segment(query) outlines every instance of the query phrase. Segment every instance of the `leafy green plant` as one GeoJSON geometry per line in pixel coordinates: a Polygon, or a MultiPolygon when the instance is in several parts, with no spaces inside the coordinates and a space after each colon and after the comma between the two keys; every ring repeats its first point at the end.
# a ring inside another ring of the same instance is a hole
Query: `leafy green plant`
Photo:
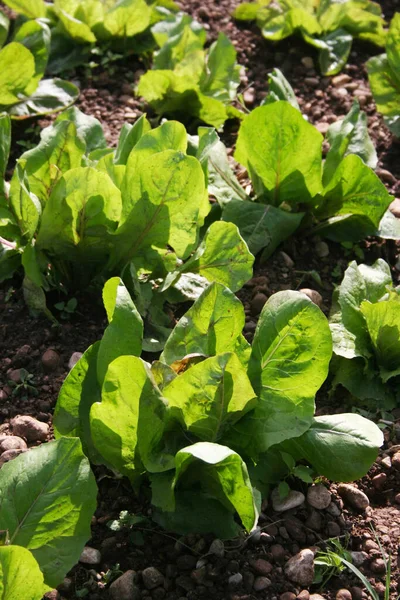
{"type": "Polygon", "coordinates": [[[351,49],[353,37],[371,42],[379,46],[385,46],[385,37],[384,22],[379,4],[368,0],[258,0],[254,2],[244,2],[238,6],[234,13],[235,18],[241,20],[256,20],[265,39],[273,41],[280,41],[293,34],[299,34],[307,42],[319,50],[319,63],[321,71],[324,75],[333,75],[339,73],[346,63],[351,49]]]}
{"type": "Polygon", "coordinates": [[[8,34],[9,22],[6,16],[0,12],[0,113],[7,112],[15,119],[22,119],[32,116],[46,114],[62,110],[75,102],[79,94],[78,88],[71,83],[60,79],[43,79],[49,58],[50,46],[50,30],[47,24],[41,20],[32,20],[24,22],[16,31],[11,41],[5,44],[8,34]]]}
{"type": "Polygon", "coordinates": [[[60,392],[54,416],[55,435],[79,436],[88,457],[94,464],[105,464],[127,476],[135,487],[144,479],[151,484],[153,519],[167,529],[179,532],[212,532],[225,539],[238,533],[237,514],[244,528],[249,531],[256,525],[261,498],[259,489],[265,491],[295,469],[286,456],[310,463],[315,471],[335,480],[353,480],[366,472],[382,442],[382,433],[376,425],[355,414],[314,417],[314,395],[326,378],[332,350],[330,330],[325,316],[304,294],[291,291],[274,294],[263,307],[252,348],[241,334],[245,321],[243,306],[230,290],[218,283],[211,284],[175,326],[159,359],[151,365],[141,360],[143,325],[137,310],[121,280],[113,277],[104,287],[103,298],[109,322],[102,339],[89,348],[68,376],[60,392]]]}
{"type": "Polygon", "coordinates": [[[6,545],[0,545],[0,587],[4,600],[23,600],[28,589],[31,600],[41,600],[44,593],[53,589],[62,581],[66,574],[78,560],[85,543],[90,537],[90,522],[96,506],[97,487],[87,459],[82,452],[80,441],[75,438],[61,438],[24,453],[2,466],[0,473],[0,529],[9,533],[6,545]]]}
{"type": "Polygon", "coordinates": [[[142,76],[139,82],[137,93],[144,98],[159,115],[166,114],[181,118],[193,117],[218,128],[229,118],[242,116],[241,112],[232,106],[240,81],[240,66],[236,61],[236,50],[225,34],[220,33],[216,42],[206,51],[204,47],[207,32],[187,15],[179,15],[154,26],[152,32],[160,49],[155,53],[152,68],[142,76]]]}
{"type": "Polygon", "coordinates": [[[386,53],[372,58],[366,63],[370,85],[378,110],[383,116],[387,127],[398,137],[400,137],[400,13],[396,13],[391,22],[386,43],[386,53]]]}
{"type": "Polygon", "coordinates": [[[75,313],[78,304],[76,298],[72,297],[74,298],[72,298],[66,302],[63,301],[55,304],[54,307],[58,310],[60,311],[60,315],[62,319],[69,319],[71,315],[75,313]]]}
{"type": "MultiPolygon", "coordinates": [[[[53,125],[43,130],[39,146],[21,155],[9,186],[3,185],[2,218],[0,226],[2,253],[0,257],[0,280],[10,277],[22,262],[25,274],[24,289],[26,302],[35,310],[45,310],[44,291],[56,286],[68,292],[83,288],[96,279],[124,272],[142,315],[148,314],[158,329],[149,336],[166,335],[170,320],[162,312],[163,303],[170,299],[174,302],[195,299],[210,281],[218,281],[237,291],[252,275],[253,257],[234,224],[218,222],[200,232],[210,208],[200,154],[199,159],[186,153],[188,140],[184,126],[176,122],[167,122],[152,131],[149,123],[144,116],[132,126],[124,125],[116,150],[107,148],[101,126],[97,120],[71,108],[59,116],[53,125]]],[[[5,117],[0,123],[0,165],[4,174],[10,139],[9,123],[5,117]]]]}
{"type": "Polygon", "coordinates": [[[349,264],[339,287],[335,290],[330,318],[330,324],[333,340],[333,350],[337,358],[333,364],[334,377],[333,390],[339,385],[344,386],[352,395],[368,407],[384,409],[393,408],[399,401],[400,347],[400,296],[397,289],[393,288],[390,267],[384,260],[378,259],[372,266],[358,265],[354,261],[349,264]]]}
{"type": "Polygon", "coordinates": [[[35,385],[34,375],[29,373],[26,369],[22,368],[20,370],[20,383],[11,380],[7,382],[12,389],[12,395],[15,396],[21,395],[25,397],[29,395],[36,396],[38,395],[38,391],[35,385]]]}
{"type": "Polygon", "coordinates": [[[371,167],[376,166],[376,153],[367,132],[366,116],[355,102],[348,116],[330,127],[327,138],[330,144],[330,149],[323,163],[322,158],[322,136],[314,126],[307,122],[291,103],[280,99],[288,91],[275,85],[274,94],[268,97],[266,104],[252,111],[242,122],[236,144],[235,159],[246,168],[252,182],[253,194],[249,197],[238,182],[228,161],[226,150],[222,143],[215,144],[209,153],[208,166],[209,191],[217,200],[222,212],[222,220],[235,223],[254,255],[263,250],[262,260],[268,258],[278,245],[300,228],[304,235],[320,235],[337,242],[356,242],[369,235],[399,238],[399,221],[387,210],[392,198],[371,167]]]}
{"type": "Polygon", "coordinates": [[[49,72],[58,73],[90,61],[92,51],[97,48],[125,53],[139,53],[151,50],[155,46],[150,30],[152,25],[178,9],[173,0],[84,0],[55,0],[49,3],[42,0],[6,0],[5,4],[25,17],[30,18],[46,19],[51,29],[51,55],[49,65],[49,72]]]}

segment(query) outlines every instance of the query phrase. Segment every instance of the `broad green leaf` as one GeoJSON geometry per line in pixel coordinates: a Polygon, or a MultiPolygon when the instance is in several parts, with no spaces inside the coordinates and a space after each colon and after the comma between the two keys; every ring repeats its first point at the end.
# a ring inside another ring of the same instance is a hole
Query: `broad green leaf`
{"type": "Polygon", "coordinates": [[[56,13],[67,36],[70,36],[79,43],[95,43],[96,38],[90,27],[85,23],[67,12],[62,7],[63,3],[58,0],[55,0],[54,5],[56,13]]]}
{"type": "Polygon", "coordinates": [[[10,203],[21,231],[21,235],[26,237],[28,241],[32,239],[36,232],[41,212],[41,205],[36,195],[31,193],[29,185],[29,180],[27,175],[20,164],[17,163],[14,176],[16,186],[11,188],[10,203]]]}
{"type": "Polygon", "coordinates": [[[380,222],[377,230],[376,235],[384,239],[389,239],[400,240],[400,219],[398,218],[388,209],[384,214],[380,222]]]}
{"type": "MultiPolygon", "coordinates": [[[[83,141],[78,137],[75,124],[71,121],[64,120],[44,129],[41,133],[41,141],[36,147],[22,154],[19,160],[29,183],[29,188],[38,198],[42,206],[45,206],[53,188],[62,175],[69,170],[80,167],[85,148],[83,141]]],[[[11,184],[11,199],[20,193],[20,185],[17,172],[15,172],[11,184]]]]}
{"type": "Polygon", "coordinates": [[[395,13],[391,21],[389,31],[386,42],[386,47],[385,47],[389,64],[396,74],[399,85],[400,83],[400,13],[395,13]]]}
{"type": "Polygon", "coordinates": [[[51,589],[43,583],[43,575],[36,560],[30,551],[20,546],[14,545],[0,547],[0,598],[3,600],[41,600],[44,594],[51,589]]]}
{"type": "Polygon", "coordinates": [[[255,457],[277,443],[302,434],[310,426],[314,412],[314,396],[326,378],[332,353],[332,342],[328,323],[321,310],[303,294],[295,291],[275,293],[266,303],[261,313],[255,334],[249,366],[249,378],[259,399],[256,409],[233,427],[229,435],[229,442],[235,447],[244,448],[247,454],[255,457]]]}
{"type": "Polygon", "coordinates": [[[366,64],[371,90],[379,112],[388,117],[394,117],[400,114],[400,77],[399,70],[395,70],[390,64],[386,53],[372,58],[366,64]]]}
{"type": "Polygon", "coordinates": [[[163,394],[167,401],[171,414],[176,416],[186,429],[197,436],[200,440],[214,442],[218,441],[227,429],[253,407],[255,403],[255,395],[245,370],[234,353],[225,353],[207,359],[191,367],[164,388],[163,394]]]}
{"type": "Polygon", "coordinates": [[[0,50],[0,111],[5,107],[19,102],[35,73],[35,62],[32,53],[23,45],[17,42],[11,42],[0,50]]]}
{"type": "Polygon", "coordinates": [[[34,19],[46,16],[46,6],[44,0],[5,0],[4,3],[12,9],[30,19],[34,19]]]}
{"type": "Polygon", "coordinates": [[[304,213],[290,213],[275,207],[271,205],[233,199],[225,206],[222,217],[224,221],[228,221],[234,223],[238,227],[241,234],[248,245],[251,252],[255,255],[264,248],[263,258],[270,256],[279,245],[296,231],[302,220],[304,213]]]}
{"type": "Polygon", "coordinates": [[[35,21],[27,21],[18,30],[13,39],[14,42],[18,42],[24,45],[33,55],[35,62],[35,74],[31,79],[28,86],[24,89],[24,95],[28,96],[34,93],[45,72],[50,50],[50,43],[51,35],[49,27],[43,22],[35,21]]]}
{"type": "Polygon", "coordinates": [[[15,244],[5,241],[0,240],[0,284],[4,281],[13,277],[15,273],[21,265],[21,256],[18,250],[15,249],[15,244]]]}
{"type": "Polygon", "coordinates": [[[207,357],[214,356],[221,353],[234,351],[240,337],[245,321],[244,309],[241,303],[230,290],[219,284],[213,283],[203,292],[199,298],[178,322],[171,334],[160,357],[161,361],[171,365],[175,360],[180,360],[186,356],[195,353],[202,354],[207,357]]]}
{"type": "Polygon", "coordinates": [[[300,437],[289,441],[284,447],[289,447],[292,451],[293,455],[299,458],[303,457],[321,474],[334,481],[353,481],[359,479],[365,475],[377,456],[380,447],[383,443],[383,435],[380,429],[372,422],[357,414],[349,413],[350,414],[331,415],[314,418],[310,428],[300,437]]]}
{"type": "Polygon", "coordinates": [[[161,391],[170,383],[175,379],[177,375],[175,371],[168,365],[157,360],[152,363],[151,368],[151,372],[157,386],[161,391]]]}
{"type": "Polygon", "coordinates": [[[97,381],[97,360],[100,342],[96,342],[89,347],[67,376],[61,388],[55,409],[53,422],[55,437],[59,438],[63,436],[80,438],[84,452],[93,463],[98,464],[104,462],[100,454],[95,448],[91,436],[89,415],[92,404],[101,400],[101,390],[97,381]]]}
{"type": "Polygon", "coordinates": [[[225,145],[219,141],[210,151],[208,163],[208,190],[210,195],[214,196],[222,208],[232,200],[240,199],[245,200],[249,198],[238,181],[229,163],[225,145]]]}
{"type": "Polygon", "coordinates": [[[119,277],[115,277],[107,281],[103,289],[103,299],[108,318],[109,324],[105,330],[99,347],[97,363],[97,372],[99,385],[102,386],[108,367],[112,361],[120,356],[127,355],[140,356],[142,350],[143,328],[143,323],[139,313],[136,308],[127,289],[122,281],[119,277]]]}
{"type": "Polygon", "coordinates": [[[244,120],[239,131],[235,155],[236,160],[246,167],[253,181],[256,177],[261,180],[267,202],[277,207],[283,202],[294,204],[309,202],[321,189],[321,152],[322,136],[313,126],[306,122],[300,113],[288,103],[282,101],[256,108],[244,120]],[[307,146],[307,153],[303,151],[307,146]]]}
{"type": "Polygon", "coordinates": [[[368,127],[366,113],[360,110],[359,103],[355,100],[350,111],[343,120],[340,120],[330,125],[326,139],[330,145],[330,149],[326,157],[323,170],[323,184],[327,185],[334,175],[342,159],[349,154],[354,154],[360,157],[366,165],[375,170],[378,161],[376,151],[368,132],[368,127]]]}
{"type": "MultiPolygon", "coordinates": [[[[86,145],[86,152],[87,154],[96,149],[105,148],[107,145],[101,124],[94,116],[83,114],[77,107],[73,106],[59,114],[55,122],[58,123],[65,120],[74,123],[78,136],[83,139],[86,145]]],[[[77,164],[76,166],[81,166],[77,164]]]]}
{"type": "Polygon", "coordinates": [[[144,127],[144,132],[139,138],[134,146],[134,149],[129,156],[129,160],[127,163],[127,168],[132,171],[142,165],[149,160],[152,155],[168,150],[174,150],[185,154],[187,147],[187,135],[185,127],[180,123],[176,121],[167,121],[155,129],[151,130],[147,121],[143,122],[139,120],[135,125],[142,122],[144,127]]]}
{"type": "Polygon", "coordinates": [[[11,144],[11,124],[10,117],[6,114],[1,114],[0,117],[0,206],[4,206],[6,194],[5,183],[4,179],[8,162],[11,144]]]}
{"type": "Polygon", "coordinates": [[[382,379],[384,383],[393,377],[400,375],[400,297],[394,293],[388,300],[374,303],[367,301],[362,302],[361,307],[361,312],[365,318],[368,330],[379,366],[382,379]]]}
{"type": "Polygon", "coordinates": [[[175,458],[176,469],[175,486],[179,485],[179,481],[190,467],[200,469],[204,467],[203,473],[214,483],[213,495],[219,494],[216,498],[228,501],[238,514],[246,530],[251,531],[255,526],[258,518],[258,514],[255,505],[251,483],[248,475],[247,468],[240,456],[228,447],[206,442],[201,442],[184,448],[178,452],[175,458]]]}
{"type": "MultiPolygon", "coordinates": [[[[260,10],[261,3],[253,2],[243,2],[237,6],[234,11],[233,15],[235,19],[242,20],[253,20],[257,18],[257,15],[260,10]]],[[[270,4],[271,0],[268,2],[264,2],[265,5],[270,4]]]]}
{"type": "Polygon", "coordinates": [[[0,48],[3,46],[7,38],[9,29],[9,25],[10,23],[8,18],[4,13],[0,12],[0,48]]]}
{"type": "Polygon", "coordinates": [[[351,50],[353,38],[352,35],[343,29],[339,28],[334,31],[329,33],[320,39],[324,46],[320,49],[319,56],[319,63],[322,74],[326,76],[332,76],[340,72],[347,62],[351,50]]]}
{"type": "Polygon", "coordinates": [[[123,260],[125,264],[147,250],[152,246],[162,249],[172,248],[179,258],[186,258],[195,247],[197,236],[197,228],[196,223],[205,195],[204,175],[199,162],[195,158],[170,150],[156,153],[139,171],[130,169],[128,161],[124,191],[124,203],[120,226],[114,239],[116,247],[116,264],[123,260]]]}
{"type": "Polygon", "coordinates": [[[349,265],[344,275],[343,280],[335,295],[330,318],[330,325],[333,341],[333,349],[336,354],[348,359],[354,358],[358,356],[368,358],[371,354],[371,345],[364,317],[361,311],[361,305],[364,300],[368,300],[373,303],[377,302],[386,292],[386,288],[392,283],[390,268],[384,260],[378,259],[372,266],[358,265],[353,260],[349,265]]]}
{"type": "Polygon", "coordinates": [[[41,80],[35,92],[27,98],[21,100],[18,104],[14,104],[9,111],[13,118],[18,119],[22,119],[33,116],[48,114],[62,110],[68,107],[76,101],[79,95],[79,90],[74,84],[60,79],[46,79],[41,80]]]}
{"type": "Polygon", "coordinates": [[[108,463],[132,479],[137,475],[136,471],[141,462],[149,472],[161,472],[173,468],[173,457],[163,451],[162,440],[166,407],[159,391],[156,387],[144,362],[139,358],[132,356],[121,356],[110,364],[104,379],[101,397],[101,401],[93,404],[90,411],[90,423],[92,436],[95,446],[108,463]]]}
{"type": "Polygon", "coordinates": [[[119,220],[121,212],[121,194],[106,174],[89,167],[81,167],[68,170],[58,181],[54,187],[43,212],[37,243],[42,249],[49,250],[61,256],[65,253],[78,257],[77,260],[89,263],[91,260],[107,253],[107,245],[104,238],[107,233],[114,230],[119,220]]]}
{"type": "Polygon", "coordinates": [[[219,33],[218,40],[211,45],[208,55],[205,70],[199,83],[201,92],[223,102],[229,102],[235,98],[237,88],[240,83],[240,67],[236,61],[237,54],[234,46],[224,33],[219,33]]]}
{"type": "Polygon", "coordinates": [[[313,231],[320,233],[335,241],[357,241],[369,235],[373,235],[378,227],[382,217],[391,202],[392,198],[379,178],[362,160],[358,155],[348,155],[342,160],[331,179],[325,188],[322,202],[315,213],[321,222],[313,231]]]}
{"type": "Polygon", "coordinates": [[[300,111],[299,105],[293,89],[288,81],[279,69],[275,68],[268,76],[268,94],[265,99],[261,104],[268,104],[279,101],[287,101],[295,108],[300,111]]]}
{"type": "MultiPolygon", "coordinates": [[[[114,160],[115,164],[119,164],[126,165],[131,152],[145,134],[151,131],[151,126],[144,114],[132,125],[125,123],[121,130],[117,148],[115,152],[115,156],[114,160]]],[[[156,141],[153,136],[150,141],[156,141]]]]}
{"type": "Polygon", "coordinates": [[[221,283],[235,292],[240,289],[252,277],[253,271],[254,256],[250,253],[246,243],[240,235],[238,228],[232,223],[217,221],[210,226],[206,233],[202,242],[193,255],[184,265],[182,272],[197,273],[211,282],[221,283]]]}
{"type": "Polygon", "coordinates": [[[77,562],[84,545],[91,536],[90,524],[96,505],[97,486],[88,461],[82,452],[79,440],[75,438],[61,438],[60,440],[44,444],[21,455],[1,468],[0,505],[0,529],[9,529],[11,543],[24,547],[31,551],[44,575],[44,580],[47,585],[54,587],[58,585],[66,574],[77,562]]]}
{"type": "Polygon", "coordinates": [[[150,24],[152,8],[143,0],[120,0],[113,5],[105,14],[103,24],[107,32],[107,38],[125,38],[134,36],[148,28],[150,24]]]}

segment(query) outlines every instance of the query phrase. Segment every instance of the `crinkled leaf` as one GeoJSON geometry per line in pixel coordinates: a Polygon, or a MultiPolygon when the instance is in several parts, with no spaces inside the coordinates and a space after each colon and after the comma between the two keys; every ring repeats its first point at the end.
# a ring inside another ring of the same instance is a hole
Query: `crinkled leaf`
{"type": "Polygon", "coordinates": [[[205,70],[200,81],[200,88],[203,94],[210,96],[223,102],[229,102],[235,98],[237,88],[240,83],[240,67],[236,61],[237,54],[235,48],[229,39],[225,34],[220,32],[217,41],[211,45],[208,55],[205,70]]]}
{"type": "Polygon", "coordinates": [[[293,89],[292,87],[281,71],[276,67],[268,76],[268,94],[265,99],[261,104],[268,104],[279,101],[287,101],[295,108],[300,111],[299,105],[293,89]]]}
{"type": "Polygon", "coordinates": [[[106,148],[107,145],[101,124],[98,119],[90,115],[87,115],[80,111],[77,107],[73,106],[62,112],[56,119],[56,123],[66,120],[71,122],[75,125],[78,136],[82,138],[86,145],[86,153],[88,154],[96,149],[106,148]]]}
{"type": "Polygon", "coordinates": [[[379,112],[388,117],[397,117],[400,113],[400,76],[389,63],[386,53],[372,58],[366,63],[371,90],[379,112]]]}
{"type": "MultiPolygon", "coordinates": [[[[144,114],[132,125],[125,123],[121,130],[117,148],[115,152],[115,156],[114,160],[115,164],[119,164],[126,165],[130,154],[132,150],[138,143],[142,136],[151,131],[151,126],[144,114]]],[[[154,137],[150,139],[154,140],[154,137]]]]}
{"type": "Polygon", "coordinates": [[[379,224],[379,226],[376,232],[376,235],[384,239],[389,239],[400,240],[400,219],[397,217],[388,209],[384,214],[379,224]]]}
{"type": "Polygon", "coordinates": [[[225,353],[207,359],[193,366],[177,377],[168,385],[164,389],[163,393],[168,402],[171,413],[176,416],[186,429],[197,436],[200,440],[215,442],[219,440],[226,429],[238,420],[255,405],[255,395],[245,370],[236,356],[232,353],[225,353]]]}
{"type": "Polygon", "coordinates": [[[78,560],[84,545],[91,536],[90,524],[96,505],[97,487],[87,459],[83,454],[79,440],[75,438],[62,438],[57,441],[46,443],[19,456],[3,466],[1,470],[0,503],[0,529],[9,529],[11,543],[24,547],[31,551],[44,575],[45,583],[53,587],[57,586],[66,574],[78,560]]]}
{"type": "Polygon", "coordinates": [[[36,232],[42,210],[40,202],[35,194],[31,194],[28,177],[21,165],[17,163],[14,175],[15,185],[11,187],[10,202],[21,231],[21,235],[26,237],[28,241],[32,239],[36,232]]]}
{"type": "Polygon", "coordinates": [[[249,198],[238,181],[229,163],[225,145],[220,140],[210,151],[208,163],[208,188],[209,194],[215,197],[219,204],[223,207],[232,200],[240,199],[244,200],[249,198]]]}
{"type": "Polygon", "coordinates": [[[309,202],[321,189],[321,152],[322,136],[313,126],[306,122],[300,113],[287,102],[282,101],[256,108],[244,120],[240,128],[236,147],[235,158],[246,167],[253,181],[256,177],[262,182],[263,190],[268,203],[278,207],[284,201],[290,204],[309,202]],[[303,151],[307,146],[307,153],[303,151]]]}
{"type": "Polygon", "coordinates": [[[23,45],[17,42],[11,42],[0,50],[0,111],[4,108],[19,102],[35,73],[35,62],[32,53],[23,45]]]}
{"type": "Polygon", "coordinates": [[[43,575],[36,560],[30,551],[20,546],[14,545],[0,547],[0,598],[3,600],[40,600],[46,592],[52,589],[44,584],[43,575]]]}

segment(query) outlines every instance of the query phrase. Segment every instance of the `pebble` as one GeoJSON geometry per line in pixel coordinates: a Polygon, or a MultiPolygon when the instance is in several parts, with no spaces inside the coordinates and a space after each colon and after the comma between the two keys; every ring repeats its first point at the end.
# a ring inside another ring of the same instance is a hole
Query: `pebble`
{"type": "Polygon", "coordinates": [[[315,593],[317,594],[312,594],[309,596],[309,600],[325,600],[325,598],[319,594],[315,593]]]}
{"type": "Polygon", "coordinates": [[[400,493],[397,493],[395,497],[395,502],[398,504],[400,504],[400,493]]]}
{"type": "Polygon", "coordinates": [[[285,592],[280,595],[280,600],[296,600],[296,594],[295,594],[292,592],[285,592]]]}
{"type": "Polygon", "coordinates": [[[396,179],[392,173],[387,170],[383,169],[376,169],[376,173],[384,182],[389,184],[390,185],[395,185],[396,183],[396,179]]]}
{"type": "Polygon", "coordinates": [[[304,79],[304,83],[309,86],[314,87],[319,87],[320,81],[317,77],[305,77],[304,79]]]}
{"type": "Polygon", "coordinates": [[[80,562],[85,564],[96,565],[100,564],[101,560],[101,555],[100,551],[91,547],[87,546],[85,546],[80,556],[79,561],[80,562]]]}
{"type": "Polygon", "coordinates": [[[340,484],[338,487],[338,492],[341,497],[349,504],[354,508],[361,511],[365,510],[369,505],[369,500],[365,493],[353,486],[348,484],[340,484]]]}
{"type": "Polygon", "coordinates": [[[335,87],[340,87],[347,83],[351,82],[351,78],[349,75],[345,74],[341,74],[332,78],[332,85],[335,87]]]}
{"type": "Polygon", "coordinates": [[[307,500],[308,504],[317,509],[322,510],[327,508],[331,502],[331,494],[329,490],[325,486],[320,484],[310,486],[307,493],[307,500]]]}
{"type": "Polygon", "coordinates": [[[323,241],[322,241],[315,243],[315,252],[317,256],[317,257],[322,258],[327,257],[329,254],[329,247],[327,243],[323,241]]]}
{"type": "Polygon", "coordinates": [[[46,372],[54,372],[58,367],[60,363],[60,357],[58,353],[53,349],[47,349],[43,355],[41,360],[43,368],[46,372]]]}
{"type": "Polygon", "coordinates": [[[290,559],[289,559],[284,568],[285,574],[291,581],[306,586],[311,585],[314,577],[314,553],[309,549],[303,549],[297,554],[290,559]]]}
{"type": "Polygon", "coordinates": [[[362,566],[368,558],[368,554],[366,552],[362,551],[353,551],[349,554],[351,554],[352,561],[355,566],[358,567],[362,566]]]}
{"type": "Polygon", "coordinates": [[[250,562],[250,566],[260,575],[266,575],[270,574],[273,569],[273,567],[271,563],[263,559],[257,559],[250,562]]]}
{"type": "Polygon", "coordinates": [[[308,590],[302,590],[297,596],[297,600],[309,600],[310,596],[310,594],[308,590]]]}
{"type": "Polygon", "coordinates": [[[316,510],[311,508],[310,512],[305,524],[308,528],[313,530],[316,531],[320,531],[322,526],[322,518],[320,513],[316,510]]]}
{"type": "Polygon", "coordinates": [[[373,477],[372,479],[372,483],[373,487],[377,490],[379,490],[383,488],[385,484],[387,479],[387,475],[384,473],[379,473],[379,474],[373,477]]]}
{"type": "Polygon", "coordinates": [[[246,105],[253,105],[255,101],[255,89],[251,87],[244,91],[243,95],[243,99],[246,105]]]}
{"type": "Polygon", "coordinates": [[[236,573],[232,575],[231,575],[228,580],[228,584],[231,588],[238,587],[240,586],[243,580],[243,575],[240,573],[236,573]]]}
{"type": "Polygon", "coordinates": [[[136,577],[137,577],[136,572],[132,570],[127,570],[123,575],[119,577],[110,585],[109,590],[109,594],[110,600],[140,600],[142,596],[139,588],[135,585],[136,577]]]}
{"type": "Polygon", "coordinates": [[[350,591],[346,589],[340,589],[336,594],[336,600],[352,600],[352,595],[350,591]]]}
{"type": "Polygon", "coordinates": [[[297,507],[303,504],[305,500],[305,496],[300,492],[293,490],[290,491],[288,495],[284,498],[280,498],[279,489],[275,488],[271,495],[272,504],[273,508],[276,512],[283,512],[297,507]]]}
{"type": "Polygon", "coordinates": [[[373,559],[369,566],[372,572],[378,574],[385,573],[386,569],[385,561],[381,558],[376,558],[374,559],[373,559]]]}
{"type": "Polygon", "coordinates": [[[380,463],[382,467],[389,470],[392,466],[392,460],[390,456],[387,456],[383,458],[380,463]]]}
{"type": "Polygon", "coordinates": [[[25,438],[29,442],[46,441],[49,431],[49,425],[27,415],[18,416],[11,420],[11,425],[13,433],[17,436],[25,438]]]}
{"type": "Polygon", "coordinates": [[[7,373],[8,380],[9,380],[15,383],[20,383],[21,381],[21,369],[13,369],[7,373]]]}
{"type": "Polygon", "coordinates": [[[247,539],[248,543],[254,544],[258,544],[260,542],[261,538],[261,531],[260,527],[257,526],[249,535],[247,539]]]}
{"type": "Polygon", "coordinates": [[[77,363],[83,355],[83,353],[79,352],[74,352],[71,356],[68,362],[68,368],[71,370],[77,363]]]}
{"type": "Polygon", "coordinates": [[[395,198],[391,204],[389,206],[390,211],[398,218],[400,218],[400,198],[395,198]]]}
{"type": "Polygon", "coordinates": [[[250,305],[251,311],[252,316],[257,316],[261,311],[267,301],[267,297],[265,294],[261,293],[257,293],[252,300],[250,305]]]}
{"type": "Polygon", "coordinates": [[[273,544],[273,546],[271,546],[271,550],[272,558],[278,562],[282,562],[285,558],[285,548],[279,544],[273,544]]]}
{"type": "Polygon", "coordinates": [[[9,449],[11,450],[7,450],[1,454],[0,459],[0,467],[7,462],[14,459],[22,453],[26,451],[27,450],[21,449],[9,449]]]}
{"type": "Polygon", "coordinates": [[[320,308],[322,308],[323,300],[321,295],[318,291],[311,289],[307,288],[303,288],[299,290],[299,291],[303,293],[316,305],[320,308]]]}
{"type": "Polygon", "coordinates": [[[225,553],[225,549],[223,541],[219,539],[215,539],[211,544],[208,553],[216,556],[219,558],[223,558],[225,553]]]}
{"type": "Polygon", "coordinates": [[[194,568],[195,568],[197,561],[196,557],[192,555],[187,554],[183,554],[177,558],[176,563],[179,570],[190,570],[194,568]]]}
{"type": "Polygon", "coordinates": [[[258,592],[266,589],[271,585],[271,581],[270,579],[266,577],[261,576],[255,578],[253,586],[253,589],[258,592]]]}
{"type": "Polygon", "coordinates": [[[313,69],[314,67],[314,62],[312,58],[313,57],[304,56],[306,57],[302,57],[301,61],[304,66],[308,69],[313,69]]]}
{"type": "Polygon", "coordinates": [[[281,251],[280,250],[279,255],[286,267],[290,268],[291,270],[294,266],[294,262],[290,256],[283,251],[281,251]]]}
{"type": "Polygon", "coordinates": [[[27,445],[25,441],[21,438],[16,436],[7,436],[0,441],[0,454],[6,451],[18,449],[23,450],[27,450],[27,445]]]}
{"type": "Polygon", "coordinates": [[[324,135],[326,134],[329,128],[329,124],[326,122],[317,122],[315,126],[320,133],[324,135]]]}
{"type": "Polygon", "coordinates": [[[326,510],[331,516],[336,517],[340,516],[341,512],[341,510],[338,505],[333,502],[331,502],[329,506],[326,509],[326,510]]]}
{"type": "Polygon", "coordinates": [[[392,460],[392,465],[396,470],[400,470],[400,452],[397,452],[393,455],[392,460]]]}
{"type": "Polygon", "coordinates": [[[149,566],[142,571],[142,577],[144,585],[146,589],[151,590],[155,588],[164,584],[164,576],[154,567],[149,566]]]}
{"type": "Polygon", "coordinates": [[[340,535],[341,534],[341,530],[339,524],[333,521],[329,521],[327,524],[327,528],[328,536],[331,537],[336,537],[340,535]]]}
{"type": "Polygon", "coordinates": [[[352,586],[350,589],[352,596],[353,600],[362,600],[363,596],[363,590],[360,588],[356,586],[352,586]]]}

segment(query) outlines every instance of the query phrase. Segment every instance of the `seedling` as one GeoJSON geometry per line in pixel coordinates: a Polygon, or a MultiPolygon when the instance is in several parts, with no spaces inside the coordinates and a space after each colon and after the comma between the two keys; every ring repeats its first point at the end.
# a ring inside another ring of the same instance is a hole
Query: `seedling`
{"type": "Polygon", "coordinates": [[[21,395],[23,399],[29,395],[36,396],[38,395],[38,391],[34,384],[34,375],[29,373],[26,369],[22,368],[20,370],[20,382],[18,383],[9,379],[9,385],[13,388],[12,395],[17,396],[21,395]]]}
{"type": "Polygon", "coordinates": [[[76,298],[74,297],[67,302],[60,302],[54,305],[55,308],[60,311],[60,315],[61,319],[66,320],[70,318],[76,311],[77,303],[78,305],[76,298]]]}

